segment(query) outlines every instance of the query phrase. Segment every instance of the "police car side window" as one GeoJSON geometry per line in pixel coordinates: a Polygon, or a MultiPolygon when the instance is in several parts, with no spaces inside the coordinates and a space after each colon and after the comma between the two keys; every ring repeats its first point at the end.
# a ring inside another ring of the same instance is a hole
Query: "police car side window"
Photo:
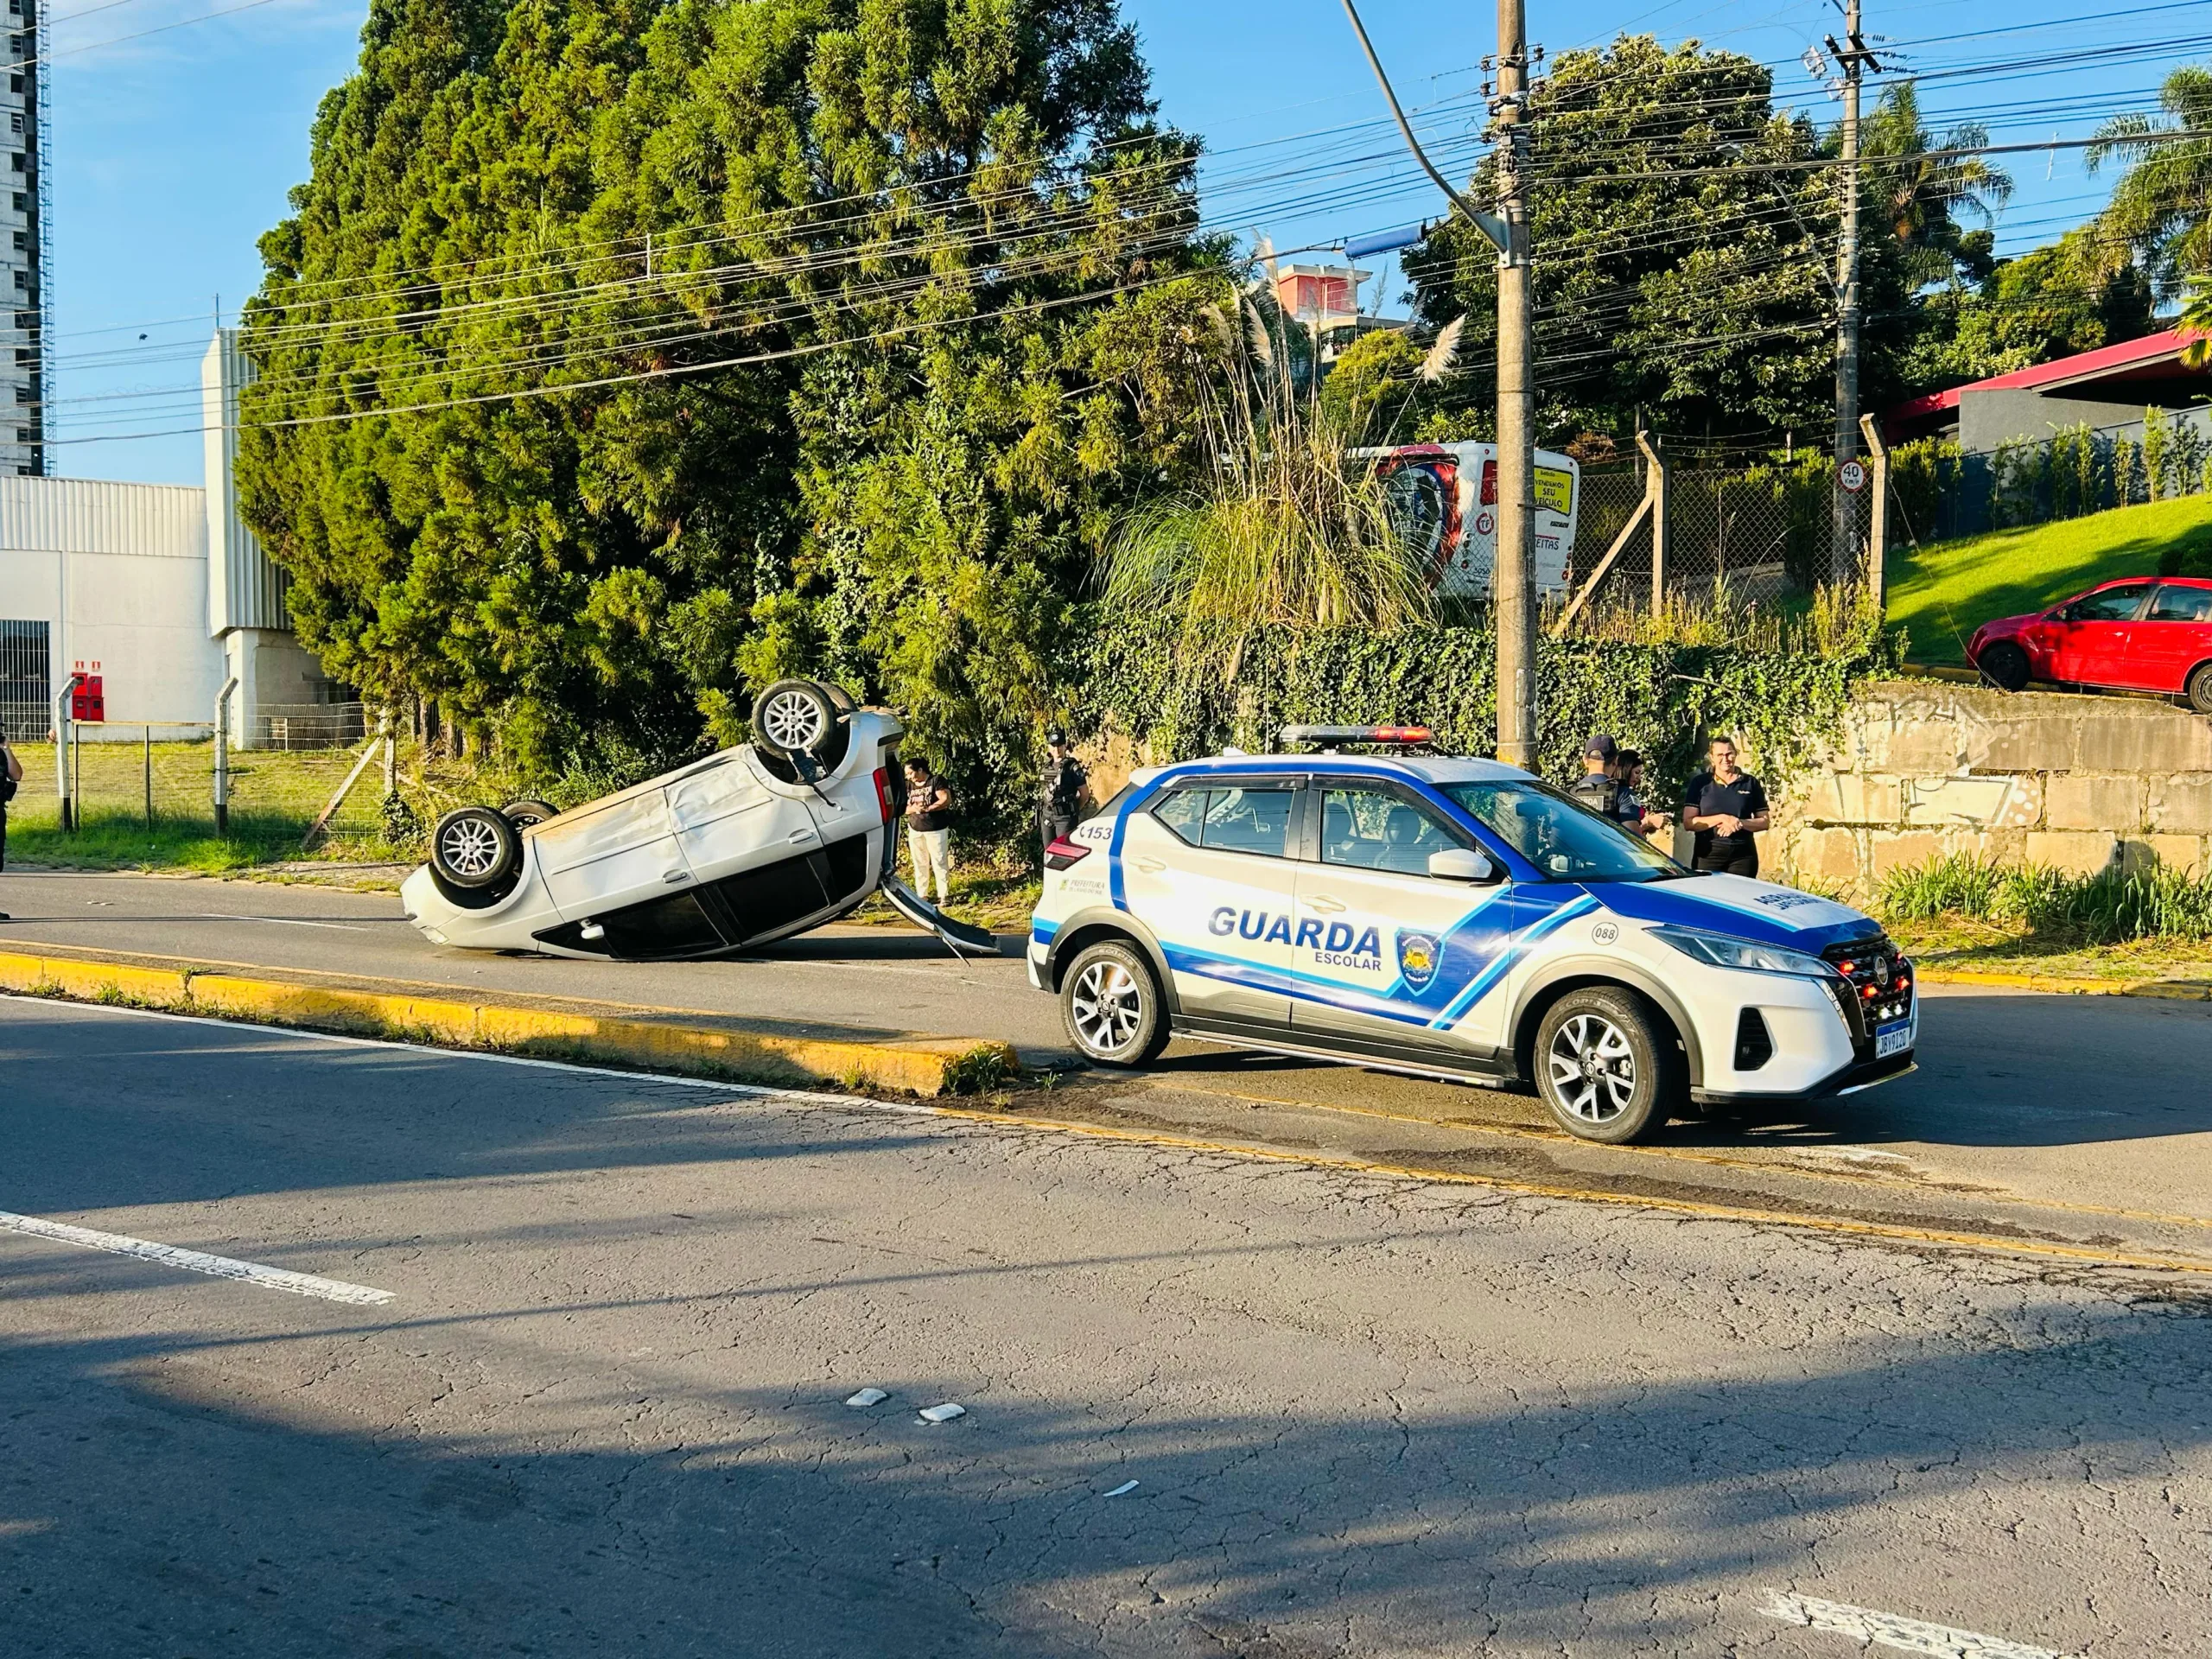
{"type": "Polygon", "coordinates": [[[1276,857],[1286,857],[1294,796],[1290,788],[1274,787],[1215,789],[1211,793],[1203,827],[1203,845],[1208,849],[1276,857]]]}
{"type": "Polygon", "coordinates": [[[1202,828],[1211,792],[1204,789],[1173,790],[1153,810],[1153,816],[1179,839],[1194,847],[1202,843],[1202,828]]]}
{"type": "Polygon", "coordinates": [[[1325,862],[1346,867],[1425,875],[1431,854],[1462,844],[1448,835],[1433,818],[1387,791],[1353,788],[1325,790],[1322,796],[1322,858],[1325,862]]]}

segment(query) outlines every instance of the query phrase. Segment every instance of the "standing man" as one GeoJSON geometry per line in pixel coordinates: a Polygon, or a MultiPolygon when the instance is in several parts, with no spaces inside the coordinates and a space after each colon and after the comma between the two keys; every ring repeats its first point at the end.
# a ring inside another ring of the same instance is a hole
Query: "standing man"
{"type": "Polygon", "coordinates": [[[1770,828],[1769,804],[1758,779],[1738,769],[1736,745],[1727,735],[1713,737],[1709,747],[1710,768],[1693,778],[1687,786],[1682,811],[1682,823],[1696,833],[1694,868],[1754,877],[1758,874],[1758,857],[1755,835],[1770,828]]]}
{"type": "MultiPolygon", "coordinates": [[[[5,868],[7,806],[15,795],[24,774],[21,761],[7,741],[4,733],[0,733],[0,871],[5,868]]],[[[7,912],[0,912],[0,922],[10,919],[7,912]]]]}
{"type": "Polygon", "coordinates": [[[1070,834],[1078,821],[1082,792],[1087,782],[1087,772],[1071,753],[1065,732],[1055,728],[1046,731],[1048,754],[1041,781],[1038,824],[1043,846],[1070,834]]]}
{"type": "Polygon", "coordinates": [[[953,794],[925,761],[910,759],[905,765],[907,781],[906,820],[910,853],[918,896],[929,899],[933,873],[937,902],[941,906],[948,902],[950,868],[950,835],[954,809],[953,794]]]}
{"type": "Polygon", "coordinates": [[[1618,779],[1618,750],[1614,739],[1608,734],[1594,734],[1586,740],[1583,757],[1586,772],[1571,788],[1570,792],[1580,804],[1607,818],[1619,818],[1619,787],[1618,779]]]}

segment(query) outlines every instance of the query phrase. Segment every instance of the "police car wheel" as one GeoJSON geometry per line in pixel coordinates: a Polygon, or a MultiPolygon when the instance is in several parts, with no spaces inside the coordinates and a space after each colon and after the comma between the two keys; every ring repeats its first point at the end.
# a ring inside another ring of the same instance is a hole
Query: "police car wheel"
{"type": "Polygon", "coordinates": [[[1637,999],[1627,993],[1592,988],[1568,993],[1548,1011],[1539,1028],[1534,1058],[1539,1092],[1559,1126],[1580,1138],[1615,1144],[1634,1141],[1665,1125],[1674,1088],[1672,1043],[1662,1039],[1637,999]]]}
{"type": "Polygon", "coordinates": [[[1149,964],[1136,949],[1116,941],[1105,941],[1086,947],[1070,965],[1062,981],[1061,999],[1065,1025],[1071,1039],[1089,1059],[1109,1066],[1136,1066],[1155,1059],[1169,1035],[1160,990],[1149,964]]]}

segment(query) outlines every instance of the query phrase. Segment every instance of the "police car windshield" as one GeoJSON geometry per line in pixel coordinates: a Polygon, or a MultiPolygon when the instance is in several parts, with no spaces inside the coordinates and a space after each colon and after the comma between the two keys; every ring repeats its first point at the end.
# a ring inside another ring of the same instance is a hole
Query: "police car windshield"
{"type": "Polygon", "coordinates": [[[1445,792],[1552,880],[1599,881],[1648,881],[1682,874],[1681,868],[1669,857],[1564,795],[1540,785],[1510,781],[1446,784],[1445,792]]]}

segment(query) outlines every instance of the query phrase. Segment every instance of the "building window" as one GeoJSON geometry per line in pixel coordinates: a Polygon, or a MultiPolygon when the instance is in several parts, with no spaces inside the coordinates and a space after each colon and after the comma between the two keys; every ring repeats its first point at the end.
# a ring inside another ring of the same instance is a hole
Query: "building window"
{"type": "Polygon", "coordinates": [[[28,443],[31,442],[33,435],[29,429],[17,428],[16,432],[16,441],[20,443],[28,443]]]}
{"type": "MultiPolygon", "coordinates": [[[[44,620],[0,620],[0,734],[19,742],[44,738],[50,723],[49,623],[44,620]]],[[[18,473],[29,474],[29,467],[18,467],[18,473]]]]}
{"type": "Polygon", "coordinates": [[[25,171],[26,159],[23,152],[13,152],[11,159],[13,170],[19,173],[25,171]]]}
{"type": "Polygon", "coordinates": [[[27,232],[18,231],[13,233],[13,245],[16,250],[27,250],[28,243],[27,232]]]}
{"type": "Polygon", "coordinates": [[[23,77],[19,73],[10,75],[10,92],[19,94],[23,91],[23,77]]]}
{"type": "Polygon", "coordinates": [[[16,401],[20,404],[29,404],[33,400],[33,391],[29,386],[18,386],[16,390],[16,401]]]}
{"type": "Polygon", "coordinates": [[[28,286],[28,276],[26,272],[19,270],[14,273],[15,285],[18,289],[26,289],[28,286]]]}
{"type": "Polygon", "coordinates": [[[10,117],[12,132],[20,134],[23,130],[23,118],[22,111],[13,111],[10,117]]]}
{"type": "Polygon", "coordinates": [[[14,210],[19,212],[27,212],[27,194],[22,191],[13,192],[13,200],[12,203],[14,210]]]}

